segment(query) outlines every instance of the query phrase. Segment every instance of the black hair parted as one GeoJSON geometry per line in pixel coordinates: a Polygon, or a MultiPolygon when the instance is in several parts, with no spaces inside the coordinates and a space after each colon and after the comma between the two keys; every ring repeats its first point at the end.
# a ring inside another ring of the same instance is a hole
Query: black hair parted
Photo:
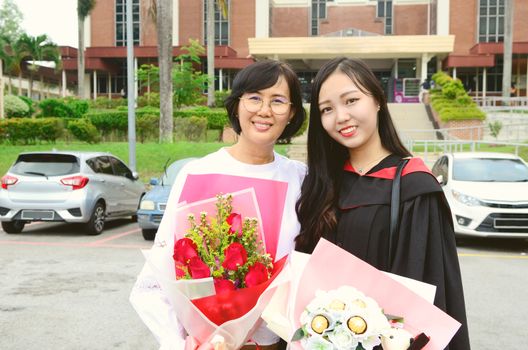
{"type": "Polygon", "coordinates": [[[226,108],[231,125],[236,133],[240,135],[241,129],[238,117],[238,110],[241,96],[245,93],[251,93],[266,89],[275,85],[281,78],[285,79],[289,87],[290,99],[294,113],[293,117],[279,138],[280,139],[290,138],[297,132],[307,116],[302,104],[301,89],[299,80],[296,74],[288,64],[282,62],[271,60],[262,60],[254,63],[246,67],[237,73],[233,82],[231,94],[225,100],[224,104],[226,108]]]}

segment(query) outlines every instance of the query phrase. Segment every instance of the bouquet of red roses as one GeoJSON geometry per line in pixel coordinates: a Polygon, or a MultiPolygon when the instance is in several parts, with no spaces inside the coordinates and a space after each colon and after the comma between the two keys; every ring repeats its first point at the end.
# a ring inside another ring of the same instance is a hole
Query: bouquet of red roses
{"type": "Polygon", "coordinates": [[[192,213],[189,217],[190,227],[185,237],[177,240],[174,245],[174,255],[176,279],[196,279],[213,277],[216,294],[243,288],[256,286],[269,280],[273,266],[271,256],[265,252],[265,247],[258,233],[258,220],[254,218],[243,218],[241,214],[233,212],[232,202],[233,196],[219,194],[217,197],[215,217],[210,218],[207,212],[201,212],[198,221],[192,213]]]}
{"type": "Polygon", "coordinates": [[[271,298],[277,286],[287,283],[287,277],[281,273],[286,257],[276,261],[266,251],[274,251],[277,242],[277,232],[264,233],[256,192],[253,188],[243,190],[183,204],[176,209],[170,228],[174,238],[165,237],[162,241],[157,237],[153,248],[145,254],[148,262],[161,286],[177,313],[177,317],[188,333],[200,343],[209,342],[217,335],[222,336],[227,348],[239,348],[248,340],[259,325],[262,311],[271,298]]]}

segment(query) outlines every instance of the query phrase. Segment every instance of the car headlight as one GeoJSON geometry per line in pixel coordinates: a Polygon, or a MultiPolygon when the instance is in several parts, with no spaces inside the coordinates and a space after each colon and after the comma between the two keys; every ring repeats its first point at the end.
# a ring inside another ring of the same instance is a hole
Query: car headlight
{"type": "Polygon", "coordinates": [[[155,202],[150,200],[143,200],[140,205],[140,209],[147,210],[154,210],[155,208],[155,202]]]}
{"type": "Polygon", "coordinates": [[[482,202],[478,199],[474,197],[467,195],[466,195],[455,190],[452,190],[452,194],[455,199],[464,204],[468,206],[483,206],[482,202]]]}

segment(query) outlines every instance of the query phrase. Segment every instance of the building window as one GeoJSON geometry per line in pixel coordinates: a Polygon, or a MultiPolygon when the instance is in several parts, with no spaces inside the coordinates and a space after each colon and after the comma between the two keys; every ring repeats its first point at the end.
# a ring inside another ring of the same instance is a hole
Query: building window
{"type": "Polygon", "coordinates": [[[393,16],[392,15],[393,11],[392,6],[393,1],[391,0],[378,0],[377,3],[377,17],[380,18],[384,18],[384,34],[392,34],[393,32],[392,24],[393,20],[393,16]]]}
{"type": "Polygon", "coordinates": [[[327,18],[326,4],[329,0],[312,0],[311,15],[311,36],[315,36],[319,35],[319,20],[327,18]]]}
{"type": "MultiPolygon", "coordinates": [[[[126,46],[127,37],[126,36],[126,0],[115,0],[116,7],[115,12],[116,15],[115,20],[116,31],[115,44],[117,46],[126,46]]],[[[134,45],[140,45],[140,6],[139,4],[140,0],[132,0],[133,31],[133,41],[134,45]]]]}
{"type": "Polygon", "coordinates": [[[479,35],[478,42],[500,42],[504,41],[504,25],[505,11],[504,0],[479,0],[479,35]]]}
{"type": "MultiPolygon", "coordinates": [[[[229,22],[228,17],[224,19],[224,17],[218,6],[215,6],[215,13],[214,17],[215,27],[215,45],[229,45],[229,22]]],[[[207,5],[208,1],[204,0],[204,42],[207,46],[207,19],[208,7],[207,5]]],[[[230,1],[227,1],[226,4],[227,9],[226,13],[229,14],[230,12],[230,1]]]]}

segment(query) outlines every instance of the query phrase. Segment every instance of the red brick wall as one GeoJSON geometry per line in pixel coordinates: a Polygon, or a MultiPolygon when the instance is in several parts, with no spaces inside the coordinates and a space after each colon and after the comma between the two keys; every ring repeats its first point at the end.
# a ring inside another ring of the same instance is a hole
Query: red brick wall
{"type": "Polygon", "coordinates": [[[259,0],[231,0],[230,17],[230,46],[236,51],[238,57],[245,57],[249,55],[248,38],[255,37],[255,1],[259,0]]]}
{"type": "Polygon", "coordinates": [[[450,33],[455,35],[455,42],[453,54],[467,54],[470,48],[476,44],[477,18],[477,8],[478,0],[466,0],[462,1],[450,1],[450,33]]]}
{"type": "Polygon", "coordinates": [[[394,7],[394,12],[393,25],[394,23],[393,33],[397,35],[427,35],[427,16],[428,12],[427,5],[399,5],[394,7]]]}
{"type": "Polygon", "coordinates": [[[442,125],[443,128],[459,128],[472,127],[472,128],[457,130],[452,130],[448,132],[450,136],[465,140],[482,140],[483,136],[483,121],[479,120],[459,120],[455,121],[450,121],[442,125]]]}
{"type": "Polygon", "coordinates": [[[203,0],[179,0],[179,45],[186,45],[190,39],[198,39],[203,45],[203,0]]]}
{"type": "Polygon", "coordinates": [[[140,22],[141,20],[140,27],[140,42],[142,46],[157,46],[157,33],[155,20],[151,16],[149,13],[148,3],[144,1],[140,1],[140,22]]]}
{"type": "Polygon", "coordinates": [[[271,37],[305,37],[310,36],[309,27],[310,24],[309,19],[309,7],[304,7],[282,8],[272,8],[270,18],[270,25],[271,37]]]}
{"type": "Polygon", "coordinates": [[[115,6],[114,1],[97,1],[95,6],[91,14],[90,19],[91,23],[90,28],[91,41],[89,45],[94,47],[101,46],[115,46],[115,6]]]}
{"type": "Polygon", "coordinates": [[[334,32],[349,28],[354,28],[375,33],[383,34],[384,30],[384,26],[382,20],[376,20],[376,6],[329,6],[327,14],[327,19],[320,19],[320,34],[325,34],[334,32]]]}
{"type": "Polygon", "coordinates": [[[513,30],[514,32],[513,41],[519,41],[524,42],[528,41],[528,3],[524,0],[515,0],[514,7],[514,26],[513,30]]]}

